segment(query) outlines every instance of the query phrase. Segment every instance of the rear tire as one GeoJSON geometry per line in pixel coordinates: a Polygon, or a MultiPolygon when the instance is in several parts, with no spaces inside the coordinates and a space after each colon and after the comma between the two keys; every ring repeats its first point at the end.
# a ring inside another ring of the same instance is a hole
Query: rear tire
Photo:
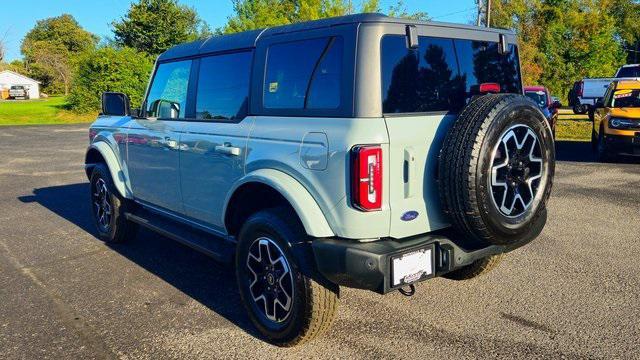
{"type": "Polygon", "coordinates": [[[577,104],[573,106],[573,110],[574,114],[584,115],[587,111],[586,106],[581,104],[577,104]]]}
{"type": "Polygon", "coordinates": [[[135,224],[127,220],[125,214],[130,206],[129,201],[120,195],[114,184],[109,171],[105,164],[100,163],[95,165],[92,171],[90,181],[90,186],[91,208],[94,222],[100,239],[108,243],[120,243],[135,235],[137,228],[135,224]]]}
{"type": "Polygon", "coordinates": [[[496,268],[501,262],[505,255],[506,254],[500,254],[496,255],[490,256],[477,260],[471,264],[443,275],[447,279],[460,281],[472,279],[485,274],[496,268]]]}
{"type": "Polygon", "coordinates": [[[551,129],[541,111],[525,97],[520,95],[495,94],[479,97],[466,106],[457,119],[444,141],[439,162],[439,180],[441,203],[455,230],[466,237],[467,241],[476,246],[517,244],[529,241],[539,235],[546,221],[546,204],[551,191],[555,166],[555,152],[551,129]]]}
{"type": "Polygon", "coordinates": [[[315,260],[306,240],[308,236],[295,216],[287,207],[261,211],[249,217],[241,229],[235,263],[237,279],[241,297],[251,320],[262,336],[269,342],[278,346],[288,347],[302,344],[324,333],[331,325],[337,311],[339,292],[338,286],[330,283],[319,275],[315,269],[315,260]]]}

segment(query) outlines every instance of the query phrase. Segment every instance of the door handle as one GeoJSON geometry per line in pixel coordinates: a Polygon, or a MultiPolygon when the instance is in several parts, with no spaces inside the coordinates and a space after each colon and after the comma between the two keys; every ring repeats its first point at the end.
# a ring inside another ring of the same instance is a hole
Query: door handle
{"type": "Polygon", "coordinates": [[[234,147],[224,144],[226,145],[223,145],[215,146],[215,151],[219,153],[230,155],[239,156],[241,153],[241,149],[238,147],[234,147]]]}
{"type": "Polygon", "coordinates": [[[164,140],[164,145],[168,148],[174,150],[178,148],[178,143],[177,141],[172,139],[169,137],[165,137],[164,140]]]}

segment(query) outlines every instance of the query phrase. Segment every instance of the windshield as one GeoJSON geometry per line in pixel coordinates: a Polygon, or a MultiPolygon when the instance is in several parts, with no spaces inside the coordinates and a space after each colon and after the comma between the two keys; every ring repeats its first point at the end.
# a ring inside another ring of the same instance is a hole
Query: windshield
{"type": "Polygon", "coordinates": [[[528,97],[534,101],[540,108],[542,108],[546,107],[547,102],[545,93],[542,91],[526,91],[525,93],[527,97],[528,97]]]}
{"type": "Polygon", "coordinates": [[[640,66],[631,66],[627,67],[624,67],[620,69],[617,75],[618,78],[631,77],[640,77],[640,66]]]}
{"type": "Polygon", "coordinates": [[[636,89],[634,90],[618,90],[614,92],[612,100],[611,107],[616,108],[636,108],[640,107],[640,89],[636,89]]]}

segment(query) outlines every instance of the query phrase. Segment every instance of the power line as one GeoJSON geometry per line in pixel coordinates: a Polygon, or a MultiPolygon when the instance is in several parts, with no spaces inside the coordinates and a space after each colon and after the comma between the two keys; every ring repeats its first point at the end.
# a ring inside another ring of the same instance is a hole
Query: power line
{"type": "Polygon", "coordinates": [[[471,10],[475,10],[477,8],[475,7],[471,7],[466,9],[450,13],[439,15],[431,18],[434,19],[455,15],[461,13],[467,12],[471,10]]]}

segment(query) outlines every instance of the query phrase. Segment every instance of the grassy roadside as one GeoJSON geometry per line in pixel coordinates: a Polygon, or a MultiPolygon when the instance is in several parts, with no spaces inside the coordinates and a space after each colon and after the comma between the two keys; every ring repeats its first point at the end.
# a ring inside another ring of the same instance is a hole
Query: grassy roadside
{"type": "Polygon", "coordinates": [[[51,97],[47,99],[31,100],[6,100],[0,101],[0,125],[26,125],[59,124],[84,123],[93,121],[96,117],[98,113],[82,114],[76,114],[66,109],[66,99],[63,97],[51,97]]]}
{"type": "MultiPolygon", "coordinates": [[[[66,109],[66,99],[63,97],[52,97],[47,99],[20,101],[0,101],[0,125],[29,125],[52,124],[86,123],[94,121],[98,113],[84,114],[76,114],[66,109]]],[[[586,115],[574,115],[571,110],[561,109],[556,131],[556,139],[562,141],[591,141],[591,123],[586,115]]]]}
{"type": "Polygon", "coordinates": [[[565,141],[591,141],[591,133],[592,125],[587,115],[575,115],[571,110],[561,109],[559,114],[559,118],[556,127],[556,140],[565,141]]]}

